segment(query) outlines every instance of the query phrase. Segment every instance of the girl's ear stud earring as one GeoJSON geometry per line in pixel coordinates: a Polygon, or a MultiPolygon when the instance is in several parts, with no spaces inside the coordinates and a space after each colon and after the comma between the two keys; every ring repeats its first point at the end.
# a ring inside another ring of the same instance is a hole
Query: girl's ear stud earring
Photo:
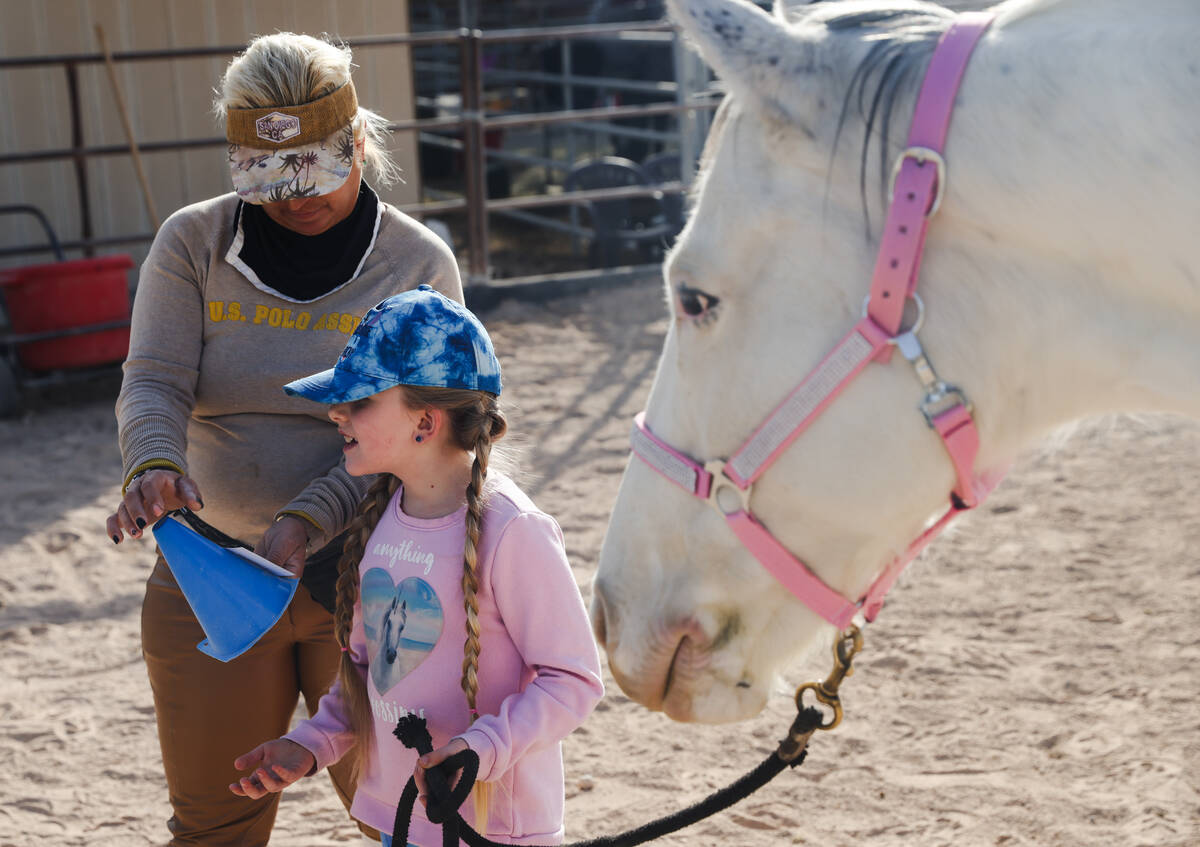
{"type": "Polygon", "coordinates": [[[419,434],[415,436],[415,441],[419,443],[423,441],[423,436],[419,434]]]}

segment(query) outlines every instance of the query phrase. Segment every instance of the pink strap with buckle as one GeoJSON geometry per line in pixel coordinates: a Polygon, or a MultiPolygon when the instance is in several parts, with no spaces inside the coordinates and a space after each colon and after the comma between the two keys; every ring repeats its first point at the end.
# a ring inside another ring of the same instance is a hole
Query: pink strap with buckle
{"type": "Polygon", "coordinates": [[[945,189],[944,170],[931,159],[921,159],[914,151],[927,150],[939,155],[943,152],[955,97],[973,49],[994,18],[990,12],[961,13],[942,37],[932,57],[915,107],[908,138],[908,145],[894,180],[888,216],[883,231],[872,283],[868,313],[876,323],[891,335],[899,333],[906,299],[915,289],[928,224],[938,198],[945,189]]]}

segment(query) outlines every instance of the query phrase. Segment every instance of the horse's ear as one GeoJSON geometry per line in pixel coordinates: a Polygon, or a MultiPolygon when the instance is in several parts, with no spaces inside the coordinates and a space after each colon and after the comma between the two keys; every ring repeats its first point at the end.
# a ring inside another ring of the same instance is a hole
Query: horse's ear
{"type": "Polygon", "coordinates": [[[712,67],[741,102],[755,103],[811,130],[812,104],[807,96],[813,90],[810,79],[818,69],[818,45],[825,32],[824,26],[785,22],[786,8],[777,8],[775,17],[746,0],[668,0],[672,16],[707,63],[712,67]]]}

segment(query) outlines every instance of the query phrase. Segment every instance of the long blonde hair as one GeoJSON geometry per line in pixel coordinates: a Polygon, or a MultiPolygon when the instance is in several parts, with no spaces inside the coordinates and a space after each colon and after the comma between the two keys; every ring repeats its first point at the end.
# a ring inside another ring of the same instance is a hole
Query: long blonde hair
{"type": "MultiPolygon", "coordinates": [[[[462,584],[466,626],[461,682],[471,723],[477,718],[478,670],[481,647],[478,611],[478,548],[485,501],[484,489],[494,443],[507,432],[507,422],[495,396],[483,391],[409,386],[401,386],[406,404],[411,408],[436,408],[446,411],[453,440],[461,449],[474,453],[470,481],[466,489],[466,539],[464,547],[462,584]]],[[[338,566],[335,619],[335,637],[342,650],[338,676],[360,753],[357,761],[361,764],[372,748],[374,723],[366,685],[349,650],[354,608],[359,599],[359,565],[369,538],[402,481],[390,474],[381,474],[368,490],[347,533],[346,545],[338,566]]],[[[486,828],[489,791],[487,783],[477,782],[474,796],[477,825],[486,828]]]]}
{"type": "MultiPolygon", "coordinates": [[[[223,121],[228,109],[303,105],[331,92],[351,81],[352,53],[349,47],[303,34],[281,32],[254,38],[244,51],[231,60],[224,73],[213,104],[214,112],[223,121]]],[[[390,185],[399,178],[400,170],[386,147],[390,137],[388,119],[360,106],[354,122],[355,139],[364,141],[364,164],[375,181],[382,185],[390,185]]]]}

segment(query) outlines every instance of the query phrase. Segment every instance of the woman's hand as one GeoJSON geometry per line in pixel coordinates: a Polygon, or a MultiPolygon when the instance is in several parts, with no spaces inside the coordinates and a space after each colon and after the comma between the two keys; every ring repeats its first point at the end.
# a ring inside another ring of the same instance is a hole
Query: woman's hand
{"type": "Polygon", "coordinates": [[[124,532],[136,538],[141,536],[146,525],[154,522],[168,512],[186,507],[195,511],[204,507],[197,483],[191,478],[172,470],[160,468],[149,470],[131,482],[119,507],[106,521],[107,532],[115,543],[120,543],[124,532]]]}
{"type": "MultiPolygon", "coordinates": [[[[420,757],[414,769],[414,777],[418,790],[418,798],[422,805],[427,807],[428,786],[426,780],[426,771],[452,756],[469,748],[468,744],[461,738],[454,738],[448,744],[420,757]]],[[[461,775],[461,768],[448,783],[451,790],[456,786],[461,775]]]]}
{"type": "Polygon", "coordinates": [[[267,742],[235,760],[234,767],[238,770],[253,770],[253,773],[229,785],[229,790],[234,794],[252,799],[257,799],[269,793],[277,793],[308,774],[315,767],[315,757],[310,751],[289,739],[279,738],[267,742]]]}
{"type": "Polygon", "coordinates": [[[271,562],[280,566],[294,574],[297,578],[302,575],[307,557],[308,530],[311,525],[303,519],[290,515],[285,515],[270,526],[256,546],[254,552],[271,562]]]}

